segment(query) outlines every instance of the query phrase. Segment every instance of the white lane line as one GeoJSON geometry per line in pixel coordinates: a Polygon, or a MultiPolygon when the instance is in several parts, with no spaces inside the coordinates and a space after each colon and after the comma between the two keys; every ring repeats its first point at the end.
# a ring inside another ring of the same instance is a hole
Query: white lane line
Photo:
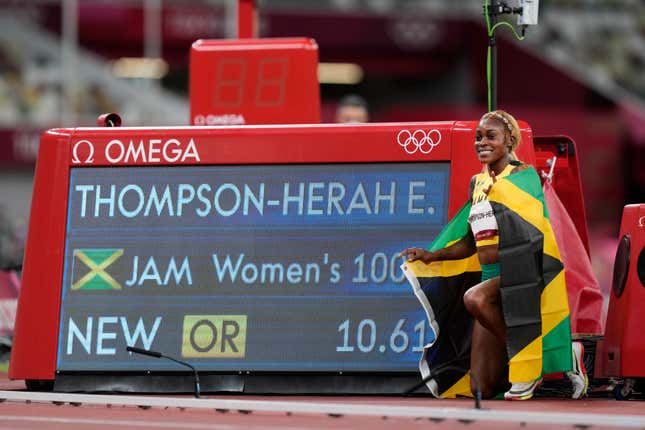
{"type": "Polygon", "coordinates": [[[405,417],[468,420],[557,424],[567,424],[581,426],[599,426],[641,428],[645,427],[645,415],[618,415],[587,413],[572,413],[521,411],[510,411],[483,409],[470,409],[450,407],[402,406],[392,406],[368,404],[351,404],[316,402],[245,400],[233,400],[229,399],[131,396],[28,392],[0,391],[0,400],[43,402],[56,402],[107,405],[124,405],[133,406],[239,410],[346,415],[405,417]]]}
{"type": "Polygon", "coordinates": [[[22,422],[72,424],[85,424],[95,426],[99,425],[114,426],[131,426],[142,427],[165,428],[194,429],[221,430],[238,430],[243,427],[246,430],[310,430],[309,427],[289,427],[282,424],[273,426],[261,425],[254,425],[246,422],[242,425],[233,425],[213,423],[192,423],[183,421],[179,422],[164,421],[136,420],[95,419],[79,418],[43,417],[34,417],[15,415],[0,416],[0,422],[4,421],[13,422],[22,422]]]}
{"type": "Polygon", "coordinates": [[[89,425],[126,426],[165,428],[207,429],[220,430],[239,430],[239,426],[216,424],[205,424],[181,422],[130,420],[114,420],[108,419],[104,420],[96,419],[71,418],[51,417],[37,417],[19,416],[0,416],[0,421],[19,422],[40,422],[66,424],[85,424],[89,425]]]}

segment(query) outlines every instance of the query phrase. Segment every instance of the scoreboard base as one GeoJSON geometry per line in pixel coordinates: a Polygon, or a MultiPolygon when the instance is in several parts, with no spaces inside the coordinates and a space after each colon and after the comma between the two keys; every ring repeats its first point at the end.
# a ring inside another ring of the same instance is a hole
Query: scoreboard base
{"type": "MultiPolygon", "coordinates": [[[[262,394],[272,394],[293,395],[297,394],[316,395],[401,395],[410,387],[418,383],[420,379],[419,373],[389,373],[376,375],[356,374],[287,374],[265,373],[255,374],[226,374],[200,373],[201,393],[262,394]]],[[[192,393],[194,389],[193,374],[163,373],[142,374],[86,373],[58,373],[52,387],[55,392],[116,393],[152,393],[156,394],[169,393],[192,393]]],[[[429,391],[422,386],[416,393],[429,395],[429,391]]]]}

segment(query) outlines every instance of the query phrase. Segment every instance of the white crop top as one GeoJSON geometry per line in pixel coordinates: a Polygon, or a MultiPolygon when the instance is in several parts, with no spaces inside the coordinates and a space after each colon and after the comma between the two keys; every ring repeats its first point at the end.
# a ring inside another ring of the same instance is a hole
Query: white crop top
{"type": "MultiPolygon", "coordinates": [[[[483,191],[492,185],[492,179],[487,169],[485,173],[476,174],[474,181],[475,181],[472,193],[472,198],[471,207],[468,220],[476,242],[477,247],[488,245],[499,244],[498,227],[497,222],[491,205],[488,199],[488,195],[483,191]]],[[[509,163],[505,169],[500,174],[496,175],[497,179],[502,178],[509,175],[516,166],[509,163]]]]}

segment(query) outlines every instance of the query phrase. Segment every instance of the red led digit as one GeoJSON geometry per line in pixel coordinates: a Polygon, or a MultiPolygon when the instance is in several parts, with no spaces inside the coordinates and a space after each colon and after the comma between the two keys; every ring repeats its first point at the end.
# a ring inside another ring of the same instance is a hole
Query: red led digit
{"type": "Polygon", "coordinates": [[[217,107],[238,107],[242,104],[243,100],[247,65],[245,60],[239,59],[224,59],[218,62],[217,71],[217,77],[215,91],[214,105],[217,107]]]}
{"type": "Polygon", "coordinates": [[[289,64],[287,58],[280,57],[278,58],[268,58],[260,60],[258,68],[258,76],[256,96],[256,105],[261,106],[279,106],[284,103],[285,87],[289,64]]]}

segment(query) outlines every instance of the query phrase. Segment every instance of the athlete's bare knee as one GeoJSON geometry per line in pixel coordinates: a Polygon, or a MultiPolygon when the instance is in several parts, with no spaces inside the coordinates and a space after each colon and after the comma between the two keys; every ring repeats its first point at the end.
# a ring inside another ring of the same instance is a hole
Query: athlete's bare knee
{"type": "Polygon", "coordinates": [[[466,291],[463,298],[464,304],[467,311],[473,316],[478,316],[482,309],[485,305],[486,301],[485,293],[484,295],[478,288],[474,287],[466,291]]]}

